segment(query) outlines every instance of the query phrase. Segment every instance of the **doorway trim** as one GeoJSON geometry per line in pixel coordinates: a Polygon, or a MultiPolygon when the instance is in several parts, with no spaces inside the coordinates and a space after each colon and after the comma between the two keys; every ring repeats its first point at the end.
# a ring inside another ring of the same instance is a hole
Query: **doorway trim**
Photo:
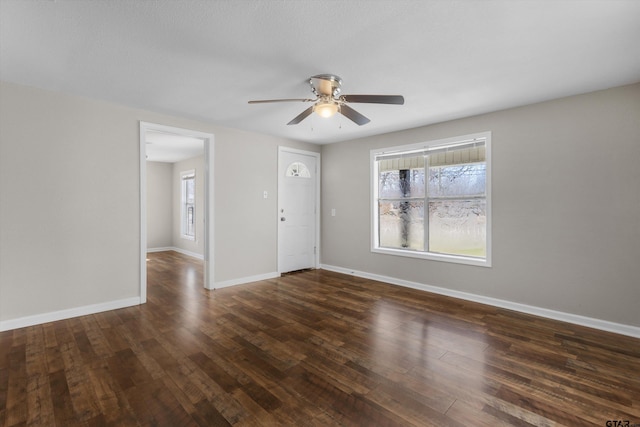
{"type": "Polygon", "coordinates": [[[140,159],[140,175],[139,179],[140,185],[139,191],[140,199],[140,303],[146,303],[147,297],[147,269],[146,265],[147,253],[147,181],[146,176],[147,172],[146,161],[146,135],[147,131],[165,132],[188,137],[202,139],[204,143],[205,182],[204,197],[204,283],[205,289],[214,289],[214,244],[214,184],[213,180],[214,150],[214,135],[210,133],[140,121],[140,137],[139,141],[140,159]]]}
{"type": "Polygon", "coordinates": [[[319,268],[320,264],[320,256],[321,248],[320,237],[321,233],[320,226],[321,223],[320,218],[321,205],[320,204],[321,196],[320,198],[321,166],[321,154],[317,152],[309,151],[282,146],[278,146],[278,163],[277,167],[278,173],[278,204],[277,202],[278,215],[275,217],[278,218],[277,249],[277,263],[278,273],[283,273],[281,268],[279,247],[281,246],[280,219],[280,201],[282,200],[283,188],[283,178],[280,174],[281,153],[286,152],[316,157],[316,164],[315,213],[315,242],[316,250],[314,256],[314,268],[319,268]]]}

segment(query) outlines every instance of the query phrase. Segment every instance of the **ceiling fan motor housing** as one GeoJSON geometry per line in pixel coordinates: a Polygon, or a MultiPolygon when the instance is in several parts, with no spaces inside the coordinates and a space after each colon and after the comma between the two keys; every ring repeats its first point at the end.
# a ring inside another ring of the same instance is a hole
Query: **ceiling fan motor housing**
{"type": "Polygon", "coordinates": [[[342,79],[338,76],[331,74],[321,74],[313,76],[308,80],[312,90],[315,95],[319,97],[326,96],[330,96],[334,98],[338,97],[341,90],[342,79]]]}

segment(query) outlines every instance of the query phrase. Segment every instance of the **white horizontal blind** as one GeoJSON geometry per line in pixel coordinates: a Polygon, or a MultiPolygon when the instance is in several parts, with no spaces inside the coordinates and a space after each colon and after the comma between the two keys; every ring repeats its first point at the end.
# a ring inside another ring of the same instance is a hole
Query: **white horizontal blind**
{"type": "Polygon", "coordinates": [[[423,168],[425,165],[425,157],[429,156],[429,166],[440,166],[484,162],[486,159],[486,150],[484,138],[472,142],[446,147],[438,147],[428,148],[421,150],[414,150],[409,153],[382,153],[375,156],[378,163],[378,171],[383,172],[391,170],[397,170],[423,168]]]}
{"type": "Polygon", "coordinates": [[[470,147],[448,151],[436,152],[429,155],[429,166],[440,166],[484,162],[486,159],[486,153],[485,146],[478,146],[470,147]]]}
{"type": "Polygon", "coordinates": [[[396,158],[379,160],[379,171],[382,172],[393,170],[411,169],[424,168],[425,162],[425,158],[424,154],[419,156],[404,157],[396,158]]]}

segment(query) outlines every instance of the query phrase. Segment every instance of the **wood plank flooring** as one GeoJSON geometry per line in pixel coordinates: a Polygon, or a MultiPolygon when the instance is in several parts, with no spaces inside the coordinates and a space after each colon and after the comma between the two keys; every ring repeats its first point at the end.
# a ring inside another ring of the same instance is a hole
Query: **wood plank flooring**
{"type": "Polygon", "coordinates": [[[399,426],[577,426],[640,425],[640,340],[317,269],[270,280],[211,291],[202,288],[202,263],[174,252],[148,254],[148,304],[0,333],[0,426],[399,426]],[[630,422],[626,424],[606,423],[615,420],[630,422]]]}

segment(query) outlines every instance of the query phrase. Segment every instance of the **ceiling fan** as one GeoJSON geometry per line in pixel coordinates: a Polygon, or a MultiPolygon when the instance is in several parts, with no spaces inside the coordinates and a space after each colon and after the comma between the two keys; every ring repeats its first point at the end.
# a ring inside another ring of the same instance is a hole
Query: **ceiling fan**
{"type": "Polygon", "coordinates": [[[361,114],[349,106],[348,103],[366,103],[404,105],[404,98],[400,95],[340,95],[342,81],[340,77],[332,74],[321,74],[310,77],[309,82],[311,90],[316,97],[315,99],[283,99],[257,100],[247,101],[251,104],[279,102],[313,102],[314,104],[305,110],[289,122],[287,125],[294,125],[299,123],[314,112],[323,117],[330,117],[338,112],[357,124],[361,126],[370,122],[370,119],[361,114]]]}

